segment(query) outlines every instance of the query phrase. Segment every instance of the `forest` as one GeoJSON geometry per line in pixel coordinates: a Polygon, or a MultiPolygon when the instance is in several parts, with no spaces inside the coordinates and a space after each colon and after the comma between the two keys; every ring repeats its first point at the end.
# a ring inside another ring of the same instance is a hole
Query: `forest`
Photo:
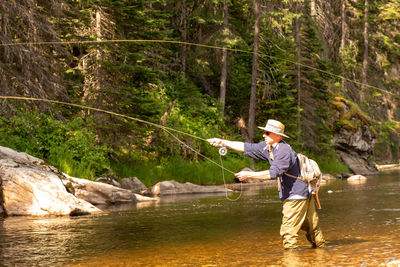
{"type": "MultiPolygon", "coordinates": [[[[396,163],[399,159],[400,111],[398,107],[400,84],[400,0],[390,0],[169,0],[8,0],[0,2],[0,144],[43,159],[60,170],[73,176],[91,179],[102,176],[118,178],[136,176],[148,185],[161,180],[189,181],[200,184],[222,184],[221,168],[206,159],[219,162],[219,152],[201,139],[216,137],[257,143],[263,139],[256,126],[264,126],[268,118],[284,122],[291,147],[316,159],[323,171],[335,174],[349,172],[349,159],[360,158],[366,165],[396,163]],[[74,105],[37,100],[51,100],[74,105]],[[6,96],[23,97],[15,99],[6,96]]],[[[251,162],[238,153],[230,151],[223,161],[225,168],[235,171],[247,166],[258,169],[267,168],[263,163],[251,162]]]]}

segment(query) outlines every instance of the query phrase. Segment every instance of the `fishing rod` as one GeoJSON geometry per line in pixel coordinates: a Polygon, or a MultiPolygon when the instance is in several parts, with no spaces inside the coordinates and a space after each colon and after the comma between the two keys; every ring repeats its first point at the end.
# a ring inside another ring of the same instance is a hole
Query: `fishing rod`
{"type": "MultiPolygon", "coordinates": [[[[175,135],[171,133],[171,131],[176,132],[183,135],[189,136],[193,138],[207,142],[207,139],[191,134],[169,127],[137,118],[122,114],[106,110],[83,105],[55,100],[46,99],[42,98],[26,97],[16,96],[0,96],[0,99],[11,100],[37,101],[70,106],[77,107],[77,108],[90,110],[100,112],[127,119],[139,122],[153,126],[161,129],[165,131],[178,141],[181,144],[188,148],[192,151],[197,154],[221,168],[222,172],[222,176],[225,188],[227,189],[224,173],[226,171],[234,175],[234,172],[224,167],[222,163],[222,156],[224,156],[228,153],[226,147],[221,147],[219,150],[220,159],[220,163],[218,163],[196,150],[181,140],[175,135]]],[[[241,186],[240,195],[236,199],[232,199],[228,197],[227,190],[225,191],[227,200],[235,201],[239,199],[242,193],[242,182],[241,186]]]]}
{"type": "Polygon", "coordinates": [[[159,40],[153,39],[149,40],[143,39],[115,39],[113,40],[87,40],[81,41],[77,40],[73,41],[54,41],[32,42],[1,43],[0,42],[0,47],[15,46],[24,46],[47,45],[52,45],[75,44],[86,44],[109,43],[150,43],[173,44],[178,44],[201,47],[206,48],[217,49],[221,50],[225,49],[232,52],[238,52],[252,54],[256,54],[261,57],[274,59],[281,60],[297,65],[329,75],[333,77],[353,83],[361,86],[365,86],[374,89],[391,95],[398,98],[400,96],[387,90],[368,84],[364,83],[324,70],[302,63],[288,59],[270,55],[264,54],[263,53],[240,49],[210,45],[188,42],[172,40],[159,40]]]}

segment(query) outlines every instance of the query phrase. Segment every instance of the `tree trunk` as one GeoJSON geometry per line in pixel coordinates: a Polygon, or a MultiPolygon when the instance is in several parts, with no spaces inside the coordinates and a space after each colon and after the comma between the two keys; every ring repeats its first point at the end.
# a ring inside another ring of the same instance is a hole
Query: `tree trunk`
{"type": "MultiPolygon", "coordinates": [[[[301,20],[300,18],[296,18],[294,22],[295,24],[295,40],[297,51],[296,56],[297,66],[296,73],[297,79],[296,78],[297,99],[298,113],[297,124],[297,128],[298,132],[301,132],[301,31],[300,33],[301,27],[301,20]]],[[[299,14],[300,10],[299,3],[296,3],[296,13],[299,14]]],[[[300,139],[301,135],[301,133],[298,138],[300,139]]]]}
{"type": "Polygon", "coordinates": [[[364,27],[363,31],[364,47],[363,60],[361,76],[362,76],[362,82],[360,98],[361,101],[365,100],[366,91],[367,85],[367,79],[368,59],[368,49],[369,43],[368,34],[368,29],[369,25],[368,20],[368,8],[369,8],[368,4],[368,0],[364,0],[364,27]]]}
{"type": "Polygon", "coordinates": [[[181,15],[182,21],[182,41],[184,42],[181,47],[181,61],[182,65],[181,65],[183,74],[184,73],[186,73],[186,67],[187,51],[186,53],[187,48],[186,44],[187,40],[187,13],[186,0],[183,0],[182,3],[182,17],[181,15]]]}
{"type": "MultiPolygon", "coordinates": [[[[221,68],[220,90],[220,101],[222,104],[222,117],[224,117],[225,113],[225,108],[226,90],[227,70],[227,48],[224,46],[222,51],[221,68]]],[[[226,40],[228,29],[227,30],[228,25],[228,6],[227,1],[224,1],[223,16],[224,20],[223,25],[223,36],[226,40]]]]}
{"type": "Polygon", "coordinates": [[[249,109],[248,129],[249,133],[249,142],[253,142],[255,133],[255,120],[256,98],[257,80],[258,58],[259,42],[260,34],[259,30],[260,20],[260,4],[259,0],[254,0],[254,38],[253,55],[252,72],[251,89],[249,109]]]}
{"type": "MultiPolygon", "coordinates": [[[[96,53],[96,78],[95,91],[97,95],[97,106],[100,107],[102,106],[102,95],[101,91],[102,83],[103,80],[101,68],[102,54],[100,48],[97,48],[96,53]]],[[[101,13],[99,9],[96,10],[95,27],[96,39],[97,41],[101,41],[102,36],[101,25],[101,13]]]]}
{"type": "MultiPolygon", "coordinates": [[[[316,3],[315,1],[317,0],[310,0],[310,14],[313,18],[314,17],[317,15],[316,7],[316,3]]],[[[300,3],[295,3],[298,4],[300,3]]]]}
{"type": "MultiPolygon", "coordinates": [[[[169,106],[167,110],[160,119],[159,124],[163,126],[165,125],[167,118],[170,114],[171,113],[173,108],[176,103],[177,100],[175,99],[169,106]]],[[[157,134],[161,129],[162,128],[157,128],[153,131],[147,136],[146,141],[146,145],[150,145],[151,143],[155,142],[157,134]]]]}
{"type": "MultiPolygon", "coordinates": [[[[346,10],[347,0],[342,0],[341,7],[341,35],[340,50],[339,54],[342,55],[343,55],[344,49],[345,49],[347,33],[346,14],[346,10]]],[[[341,87],[344,88],[345,88],[345,80],[343,77],[341,80],[341,87]]]]}

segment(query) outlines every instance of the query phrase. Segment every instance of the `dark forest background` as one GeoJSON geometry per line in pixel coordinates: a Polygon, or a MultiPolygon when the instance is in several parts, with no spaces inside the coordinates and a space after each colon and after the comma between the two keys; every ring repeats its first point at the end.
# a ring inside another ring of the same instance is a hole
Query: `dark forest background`
{"type": "MultiPolygon", "coordinates": [[[[372,150],[366,156],[368,161],[382,164],[398,162],[399,154],[400,25],[400,1],[396,0],[308,0],[290,1],[256,0],[251,1],[229,0],[9,0],[0,2],[0,91],[2,96],[23,96],[56,100],[102,109],[163,125],[203,138],[219,137],[254,142],[262,140],[262,132],[255,130],[272,117],[285,123],[290,145],[316,158],[326,172],[348,172],[339,155],[337,140],[343,130],[355,133],[362,127],[369,129],[372,150]]],[[[63,171],[81,177],[92,178],[100,176],[149,176],[151,181],[170,178],[162,175],[189,177],[195,172],[203,176],[211,176],[197,168],[213,169],[197,154],[167,133],[153,126],[99,112],[43,102],[1,99],[0,144],[43,158],[63,171]]],[[[209,157],[217,159],[216,150],[203,141],[185,135],[177,134],[182,141],[209,157]]],[[[227,165],[237,170],[251,163],[243,160],[241,155],[232,153],[227,165]]],[[[197,179],[198,183],[216,182],[197,179]]]]}

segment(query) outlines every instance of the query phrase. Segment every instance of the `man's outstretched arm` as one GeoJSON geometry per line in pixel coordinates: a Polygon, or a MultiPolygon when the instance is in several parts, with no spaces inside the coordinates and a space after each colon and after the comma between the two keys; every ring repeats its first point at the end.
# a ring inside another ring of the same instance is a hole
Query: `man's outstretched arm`
{"type": "Polygon", "coordinates": [[[271,180],[269,170],[264,170],[266,171],[257,171],[259,172],[253,171],[242,171],[238,173],[235,174],[235,178],[236,177],[241,181],[248,179],[254,179],[267,180],[271,180]]]}

